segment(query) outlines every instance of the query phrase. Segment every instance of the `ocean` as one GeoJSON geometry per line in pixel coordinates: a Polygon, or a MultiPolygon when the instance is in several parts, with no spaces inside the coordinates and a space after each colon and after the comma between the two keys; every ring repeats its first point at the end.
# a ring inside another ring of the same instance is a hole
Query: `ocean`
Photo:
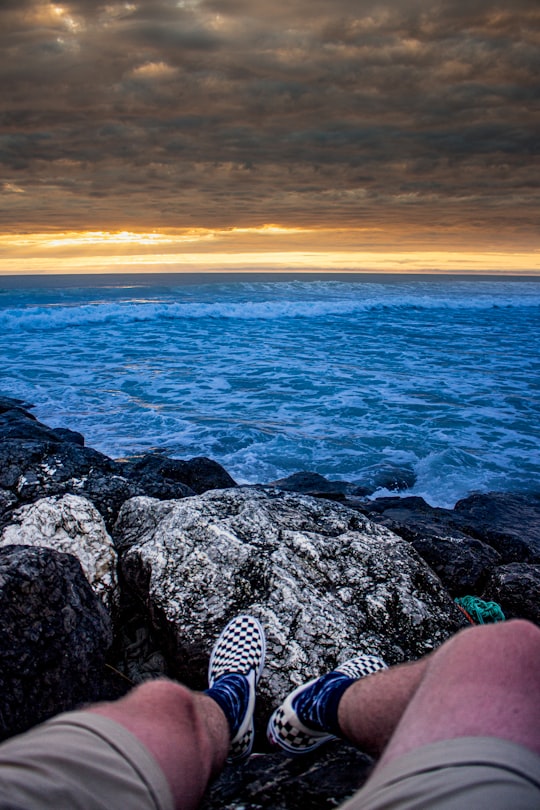
{"type": "MultiPolygon", "coordinates": [[[[540,492],[540,279],[438,276],[235,274],[0,277],[0,393],[33,402],[35,417],[54,427],[62,426],[83,432],[88,445],[116,458],[157,450],[179,459],[202,455],[218,460],[239,483],[266,483],[303,469],[360,485],[380,481],[385,470],[401,481],[400,495],[421,495],[432,505],[450,507],[473,491],[540,492]]],[[[374,496],[397,493],[379,486],[374,496]]]]}

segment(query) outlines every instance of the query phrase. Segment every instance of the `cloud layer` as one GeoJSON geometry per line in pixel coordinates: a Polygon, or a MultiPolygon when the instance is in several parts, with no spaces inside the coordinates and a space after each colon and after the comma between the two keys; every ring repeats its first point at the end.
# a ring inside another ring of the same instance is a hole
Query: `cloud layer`
{"type": "Polygon", "coordinates": [[[36,0],[4,0],[0,6],[2,215],[7,230],[222,227],[263,225],[274,221],[288,226],[378,228],[397,235],[422,234],[423,243],[475,239],[533,247],[537,243],[540,68],[540,9],[536,0],[434,0],[393,0],[385,3],[358,0],[146,0],[118,3],[75,0],[53,4],[36,0]]]}

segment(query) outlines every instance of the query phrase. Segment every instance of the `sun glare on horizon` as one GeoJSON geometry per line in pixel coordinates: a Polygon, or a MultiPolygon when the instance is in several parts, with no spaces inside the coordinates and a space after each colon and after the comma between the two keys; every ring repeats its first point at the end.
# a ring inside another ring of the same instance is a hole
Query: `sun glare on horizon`
{"type": "Polygon", "coordinates": [[[258,226],[242,226],[226,228],[194,228],[158,230],[100,230],[6,234],[0,235],[1,274],[60,274],[126,272],[198,272],[223,270],[280,272],[293,271],[426,273],[540,274],[540,252],[536,250],[471,249],[465,245],[449,250],[394,244],[382,228],[314,228],[268,223],[258,226]]]}

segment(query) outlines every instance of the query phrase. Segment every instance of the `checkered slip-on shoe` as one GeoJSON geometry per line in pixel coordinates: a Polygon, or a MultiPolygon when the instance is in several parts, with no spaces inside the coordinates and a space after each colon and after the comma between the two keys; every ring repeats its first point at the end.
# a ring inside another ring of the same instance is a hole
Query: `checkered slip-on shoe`
{"type": "MultiPolygon", "coordinates": [[[[319,678],[315,678],[299,687],[290,693],[282,705],[274,711],[269,721],[267,729],[267,736],[271,744],[281,747],[287,754],[293,756],[307,753],[332,740],[337,739],[336,736],[325,731],[317,731],[309,728],[303,724],[296,712],[295,705],[297,697],[314,684],[319,678]]],[[[356,680],[386,668],[386,664],[378,657],[371,655],[362,655],[345,662],[334,670],[356,680]]]]}
{"type": "Polygon", "coordinates": [[[265,638],[263,629],[259,621],[254,617],[241,615],[230,621],[219,636],[213,648],[210,659],[208,673],[209,686],[213,687],[217,679],[226,674],[238,674],[246,676],[249,686],[249,699],[247,708],[238,730],[231,742],[228,761],[238,762],[248,757],[253,747],[254,733],[253,715],[256,696],[256,687],[263,669],[265,654],[265,638]]]}

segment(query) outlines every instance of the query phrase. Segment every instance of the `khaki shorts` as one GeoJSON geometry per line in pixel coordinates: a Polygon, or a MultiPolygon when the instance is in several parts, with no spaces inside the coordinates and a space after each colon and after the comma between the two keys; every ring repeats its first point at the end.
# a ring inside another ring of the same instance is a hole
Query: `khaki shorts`
{"type": "Polygon", "coordinates": [[[11,739],[0,746],[0,809],[13,807],[22,810],[141,810],[174,810],[173,800],[165,776],[148,750],[132,734],[117,723],[103,716],[86,712],[70,712],[57,717],[23,735],[11,739]]]}
{"type": "Polygon", "coordinates": [[[339,810],[540,810],[540,758],[528,749],[508,741],[487,737],[464,737],[431,744],[403,756],[376,771],[363,788],[342,806],[339,810]]]}
{"type": "MultiPolygon", "coordinates": [[[[0,746],[0,809],[13,807],[22,810],[144,810],[174,810],[173,800],[163,773],[146,748],[129,732],[117,723],[102,716],[83,712],[72,712],[58,717],[0,746]]],[[[494,738],[461,738],[429,745],[398,759],[374,774],[357,794],[342,806],[342,810],[507,810],[538,810],[540,806],[540,757],[516,744],[494,738]]]]}

